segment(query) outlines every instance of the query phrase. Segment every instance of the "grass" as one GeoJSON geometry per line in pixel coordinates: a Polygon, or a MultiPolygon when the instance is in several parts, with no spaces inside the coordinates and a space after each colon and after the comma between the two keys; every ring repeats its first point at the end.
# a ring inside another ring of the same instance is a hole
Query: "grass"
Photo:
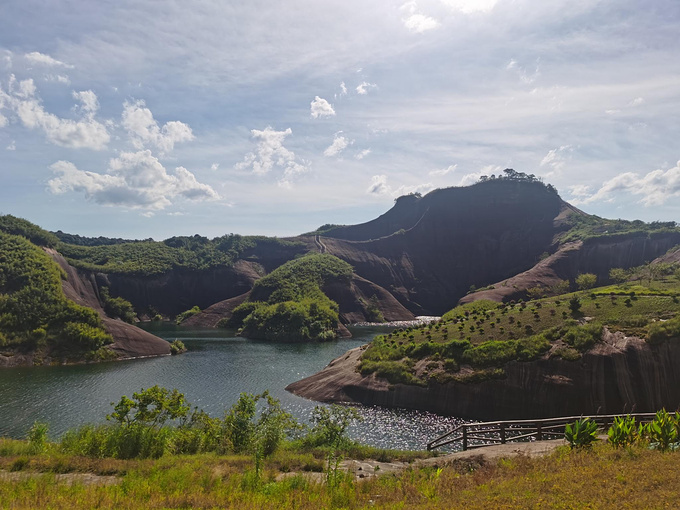
{"type": "Polygon", "coordinates": [[[431,381],[444,382],[448,380],[471,382],[502,376],[503,365],[511,361],[531,361],[549,353],[568,361],[576,361],[600,340],[603,327],[648,339],[653,344],[680,336],[680,327],[674,319],[680,312],[680,278],[674,273],[653,275],[644,268],[631,272],[630,282],[523,302],[498,303],[487,300],[481,300],[459,306],[446,313],[439,322],[420,327],[402,328],[375,338],[362,357],[360,369],[363,374],[375,373],[393,383],[426,385],[431,381]],[[461,371],[463,364],[469,367],[461,371]]]}
{"type": "Polygon", "coordinates": [[[680,453],[663,453],[638,447],[616,449],[603,443],[586,449],[569,450],[565,447],[546,457],[534,458],[519,456],[488,463],[477,460],[460,461],[442,469],[410,467],[399,473],[358,480],[343,475],[331,486],[297,475],[276,482],[278,474],[289,472],[313,472],[325,469],[325,460],[309,453],[298,454],[282,451],[267,462],[259,480],[251,470],[253,461],[249,457],[206,455],[166,457],[153,461],[122,461],[69,457],[56,453],[34,456],[0,456],[0,470],[44,473],[39,476],[16,481],[0,478],[0,508],[52,508],[56,509],[107,508],[231,508],[247,509],[272,508],[280,509],[357,508],[451,508],[481,509],[496,508],[648,508],[677,507],[680,503],[676,474],[680,469],[680,453]],[[119,476],[120,482],[111,486],[58,483],[55,473],[77,472],[119,476]]]}

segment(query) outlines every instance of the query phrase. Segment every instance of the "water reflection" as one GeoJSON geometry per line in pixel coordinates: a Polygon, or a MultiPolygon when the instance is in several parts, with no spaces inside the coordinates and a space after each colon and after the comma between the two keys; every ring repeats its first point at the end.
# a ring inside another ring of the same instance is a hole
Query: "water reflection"
{"type": "MultiPolygon", "coordinates": [[[[185,394],[189,402],[215,416],[221,416],[237,399],[241,392],[258,393],[268,389],[298,420],[308,421],[317,403],[292,395],[283,389],[286,385],[316,372],[349,349],[364,344],[384,328],[353,328],[353,339],[319,344],[282,344],[253,341],[234,336],[233,332],[216,330],[199,331],[182,329],[166,324],[153,324],[146,327],[167,340],[181,339],[190,349],[188,353],[178,356],[78,366],[17,368],[0,370],[0,436],[23,437],[33,422],[39,420],[49,422],[52,436],[58,436],[68,429],[87,422],[102,422],[111,410],[110,404],[122,396],[156,384],[170,388],[176,388],[185,394]]],[[[459,420],[441,417],[429,413],[358,406],[364,421],[351,429],[352,437],[364,443],[384,448],[423,449],[428,441],[455,425],[459,420]]]]}

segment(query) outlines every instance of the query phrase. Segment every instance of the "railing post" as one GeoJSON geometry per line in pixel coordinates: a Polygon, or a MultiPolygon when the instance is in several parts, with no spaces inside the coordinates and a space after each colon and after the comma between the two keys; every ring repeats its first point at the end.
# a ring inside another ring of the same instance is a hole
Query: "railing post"
{"type": "Polygon", "coordinates": [[[502,422],[501,424],[500,422],[500,440],[501,444],[505,444],[506,442],[506,436],[505,432],[506,424],[502,422]]]}
{"type": "Polygon", "coordinates": [[[541,422],[537,422],[536,425],[536,436],[538,441],[544,440],[543,439],[542,428],[542,424],[541,422]]]}
{"type": "Polygon", "coordinates": [[[467,426],[465,425],[463,425],[462,438],[462,447],[463,451],[467,450],[467,445],[468,447],[467,440],[467,426]]]}

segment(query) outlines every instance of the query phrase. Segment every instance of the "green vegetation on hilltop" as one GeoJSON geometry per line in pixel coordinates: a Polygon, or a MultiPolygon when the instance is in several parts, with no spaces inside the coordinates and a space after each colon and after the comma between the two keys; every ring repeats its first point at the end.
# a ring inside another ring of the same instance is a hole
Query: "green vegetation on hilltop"
{"type": "Polygon", "coordinates": [[[373,373],[394,383],[426,385],[432,382],[444,383],[448,381],[471,382],[504,376],[503,366],[510,361],[530,361],[546,355],[574,362],[601,340],[603,327],[644,338],[652,345],[680,337],[680,267],[673,264],[657,264],[623,271],[627,281],[613,285],[590,289],[594,283],[592,275],[581,275],[577,280],[584,290],[525,302],[498,303],[486,300],[481,300],[459,306],[446,313],[439,322],[424,326],[398,329],[389,334],[377,336],[363,354],[359,368],[363,374],[373,373]]]}
{"type": "Polygon", "coordinates": [[[353,271],[350,265],[336,257],[328,254],[310,254],[303,257],[287,262],[256,282],[252,291],[250,300],[236,308],[230,320],[226,321],[226,327],[242,328],[242,334],[247,337],[279,341],[328,340],[336,337],[335,331],[338,320],[338,305],[323,293],[322,288],[327,283],[341,281],[349,281],[353,271]]]}
{"type": "Polygon", "coordinates": [[[680,232],[676,222],[672,221],[666,222],[655,221],[648,224],[640,220],[606,219],[594,215],[576,214],[570,214],[567,219],[568,230],[561,236],[560,241],[565,242],[595,238],[612,238],[630,236],[652,236],[664,234],[671,232],[680,232]]]}
{"type": "Polygon", "coordinates": [[[64,296],[60,281],[66,276],[56,263],[41,249],[22,237],[0,232],[0,350],[8,351],[37,352],[47,355],[65,355],[91,353],[113,341],[103,328],[99,316],[94,310],[75,304],[64,296]]]}
{"type": "Polygon", "coordinates": [[[57,245],[59,240],[55,235],[26,220],[9,215],[0,215],[0,231],[7,234],[18,235],[24,237],[33,243],[38,246],[53,247],[57,245]]]}
{"type": "Polygon", "coordinates": [[[90,270],[109,273],[148,276],[159,275],[174,269],[182,269],[198,271],[218,267],[231,266],[247,252],[266,246],[274,246],[292,257],[304,248],[301,243],[260,236],[243,236],[230,234],[212,239],[200,236],[173,237],[160,242],[150,240],[103,245],[81,246],[60,243],[57,248],[72,265],[90,270]]]}

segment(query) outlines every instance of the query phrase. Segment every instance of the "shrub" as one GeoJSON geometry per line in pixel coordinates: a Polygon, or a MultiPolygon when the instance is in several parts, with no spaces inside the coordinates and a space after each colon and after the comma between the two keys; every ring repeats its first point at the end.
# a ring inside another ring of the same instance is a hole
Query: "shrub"
{"type": "Polygon", "coordinates": [[[177,315],[176,319],[175,321],[177,325],[179,325],[187,319],[201,312],[201,309],[197,306],[195,306],[177,315]]]}
{"type": "Polygon", "coordinates": [[[326,446],[334,448],[339,448],[342,446],[346,446],[351,442],[347,436],[347,431],[350,425],[354,422],[361,421],[362,418],[356,410],[350,407],[335,404],[328,406],[316,406],[313,411],[312,418],[313,427],[304,439],[304,443],[311,446],[326,446]]]}
{"type": "Polygon", "coordinates": [[[587,325],[573,327],[567,330],[563,338],[566,343],[580,352],[585,352],[601,340],[602,336],[603,326],[598,323],[585,324],[587,325]]]}
{"type": "Polygon", "coordinates": [[[615,417],[612,425],[607,432],[609,442],[616,447],[626,446],[632,446],[638,438],[638,430],[635,417],[630,416],[623,417],[615,417]]]}
{"type": "Polygon", "coordinates": [[[113,342],[113,338],[107,333],[101,329],[87,324],[72,322],[67,322],[63,329],[63,334],[67,342],[77,345],[80,349],[92,351],[99,349],[105,345],[113,342]]]}
{"type": "Polygon", "coordinates": [[[187,350],[184,343],[177,339],[170,343],[170,349],[171,355],[174,355],[182,353],[186,351],[187,350]]]}
{"type": "Polygon", "coordinates": [[[581,290],[585,290],[590,289],[596,286],[597,282],[597,275],[590,273],[584,273],[578,275],[575,280],[577,287],[581,290]]]}
{"type": "Polygon", "coordinates": [[[565,430],[565,439],[569,444],[572,449],[590,446],[593,442],[597,440],[597,423],[589,418],[582,418],[574,422],[566,425],[565,430]]]}
{"type": "Polygon", "coordinates": [[[30,453],[35,454],[43,453],[46,449],[47,443],[48,424],[46,423],[35,421],[28,433],[27,437],[29,444],[29,449],[30,453]]]}
{"type": "Polygon", "coordinates": [[[675,338],[680,338],[680,316],[666,321],[659,321],[651,323],[648,328],[647,342],[651,344],[659,344],[665,341],[675,338]]]}

